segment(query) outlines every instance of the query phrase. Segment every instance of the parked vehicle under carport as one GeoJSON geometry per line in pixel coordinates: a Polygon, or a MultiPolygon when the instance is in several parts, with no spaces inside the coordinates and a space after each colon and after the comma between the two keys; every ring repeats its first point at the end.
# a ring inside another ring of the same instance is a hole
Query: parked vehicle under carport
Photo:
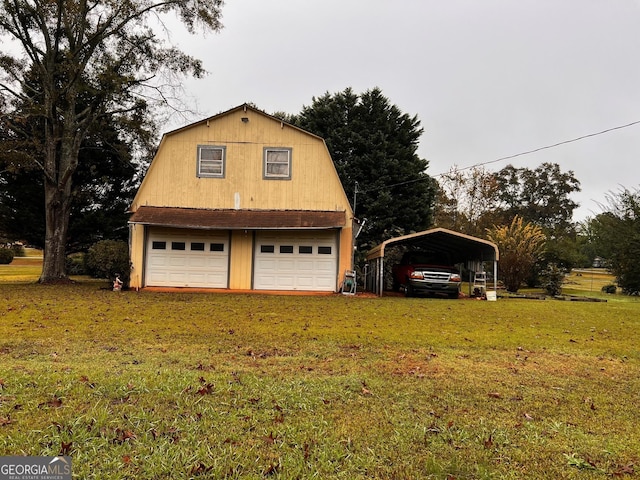
{"type": "Polygon", "coordinates": [[[407,297],[423,294],[436,296],[445,295],[450,298],[458,298],[461,284],[461,277],[455,268],[443,266],[424,266],[415,269],[410,275],[405,289],[405,293],[407,297]]]}
{"type": "MultiPolygon", "coordinates": [[[[479,272],[485,272],[485,267],[488,262],[493,263],[493,291],[497,289],[497,264],[499,260],[499,254],[498,247],[490,241],[442,228],[433,228],[433,229],[409,234],[385,240],[367,252],[365,271],[365,289],[382,296],[385,288],[387,273],[390,269],[385,264],[385,250],[394,247],[399,247],[414,251],[428,252],[446,258],[441,262],[430,263],[434,265],[455,266],[462,266],[465,276],[469,274],[469,285],[471,290],[475,276],[479,272]]],[[[394,277],[394,286],[399,289],[400,285],[394,277]]]]}
{"type": "Polygon", "coordinates": [[[460,272],[453,266],[448,265],[446,259],[441,256],[436,256],[427,252],[413,251],[408,251],[403,256],[400,263],[392,267],[394,291],[403,289],[407,297],[418,295],[446,296],[450,298],[458,298],[461,282],[460,272]]]}

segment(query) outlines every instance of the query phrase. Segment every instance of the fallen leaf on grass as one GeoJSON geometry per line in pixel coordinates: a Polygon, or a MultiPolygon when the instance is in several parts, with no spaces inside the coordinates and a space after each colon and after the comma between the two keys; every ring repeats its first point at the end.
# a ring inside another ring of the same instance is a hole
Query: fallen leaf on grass
{"type": "Polygon", "coordinates": [[[61,441],[61,448],[60,455],[65,456],[66,456],[70,454],[73,443],[74,442],[70,442],[66,443],[63,441],[61,441]]]}
{"type": "Polygon", "coordinates": [[[362,386],[361,393],[366,396],[366,395],[370,395],[373,393],[366,387],[368,387],[366,382],[364,381],[361,382],[362,386]]]}
{"type": "Polygon", "coordinates": [[[47,406],[51,407],[58,408],[62,406],[62,399],[61,399],[56,396],[55,395],[52,399],[47,402],[44,402],[38,405],[38,408],[42,408],[43,406],[47,406]]]}
{"type": "Polygon", "coordinates": [[[487,395],[491,398],[497,399],[501,399],[502,397],[500,393],[495,392],[491,392],[487,395]]]}
{"type": "Polygon", "coordinates": [[[204,395],[211,394],[214,392],[214,385],[210,383],[208,383],[204,385],[196,392],[200,395],[204,395]]]}
{"type": "Polygon", "coordinates": [[[275,474],[278,472],[279,465],[277,464],[270,464],[263,472],[263,476],[267,476],[275,474]]]}
{"type": "Polygon", "coordinates": [[[192,476],[195,475],[199,475],[208,473],[213,467],[214,466],[209,466],[207,467],[204,463],[200,462],[199,463],[195,465],[192,467],[190,472],[192,476]]]}
{"type": "Polygon", "coordinates": [[[89,381],[89,379],[87,376],[83,375],[84,376],[81,376],[79,380],[81,383],[85,383],[89,388],[95,388],[95,384],[89,381]]]}
{"type": "Polygon", "coordinates": [[[624,475],[635,475],[634,464],[631,463],[627,465],[621,466],[616,470],[613,473],[614,476],[621,477],[624,475]]]}
{"type": "Polygon", "coordinates": [[[593,401],[590,397],[586,397],[585,399],[584,397],[584,403],[590,405],[590,409],[592,410],[596,410],[596,407],[593,401]]]}
{"type": "Polygon", "coordinates": [[[305,462],[306,461],[309,459],[310,455],[310,446],[308,443],[304,443],[303,448],[303,453],[305,462]]]}
{"type": "Polygon", "coordinates": [[[6,417],[0,417],[0,426],[5,426],[11,424],[12,422],[11,418],[8,416],[6,417]]]}
{"type": "Polygon", "coordinates": [[[493,445],[492,434],[490,434],[487,440],[484,441],[484,447],[487,449],[489,449],[493,447],[493,445]]]}
{"type": "Polygon", "coordinates": [[[119,428],[117,428],[115,432],[116,435],[114,439],[113,438],[113,443],[121,444],[127,441],[136,439],[136,434],[129,430],[123,430],[119,428]]]}
{"type": "Polygon", "coordinates": [[[180,439],[180,434],[179,430],[175,427],[171,427],[165,434],[169,439],[170,443],[177,443],[180,439]]]}
{"type": "Polygon", "coordinates": [[[215,366],[211,365],[204,365],[201,363],[200,363],[194,368],[197,370],[202,371],[206,371],[213,370],[215,366]]]}

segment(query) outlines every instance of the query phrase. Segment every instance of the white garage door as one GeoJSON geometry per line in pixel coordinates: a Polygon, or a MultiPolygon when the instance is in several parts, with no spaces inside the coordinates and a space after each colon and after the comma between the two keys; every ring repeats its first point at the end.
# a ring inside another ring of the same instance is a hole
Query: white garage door
{"type": "Polygon", "coordinates": [[[152,230],[148,236],[147,253],[146,286],[157,286],[221,288],[228,288],[229,250],[229,237],[227,232],[170,231],[152,230]]]}
{"type": "Polygon", "coordinates": [[[256,233],[254,276],[254,289],[263,290],[336,291],[336,284],[338,259],[337,244],[337,234],[333,232],[312,232],[284,231],[282,232],[260,232],[256,233]]]}

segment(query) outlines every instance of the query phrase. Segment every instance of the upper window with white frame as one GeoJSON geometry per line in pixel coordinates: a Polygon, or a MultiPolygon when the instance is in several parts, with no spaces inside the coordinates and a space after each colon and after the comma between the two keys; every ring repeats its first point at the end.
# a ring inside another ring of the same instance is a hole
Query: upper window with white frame
{"type": "Polygon", "coordinates": [[[291,160],[292,148],[274,148],[266,147],[264,150],[264,179],[291,179],[291,160]]]}
{"type": "Polygon", "coordinates": [[[205,177],[224,178],[225,174],[225,170],[226,148],[222,146],[218,146],[198,145],[197,177],[205,177]]]}

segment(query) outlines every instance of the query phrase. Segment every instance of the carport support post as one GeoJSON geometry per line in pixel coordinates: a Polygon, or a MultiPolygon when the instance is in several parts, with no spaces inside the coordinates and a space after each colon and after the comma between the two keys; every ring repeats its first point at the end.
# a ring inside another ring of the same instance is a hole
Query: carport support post
{"type": "Polygon", "coordinates": [[[378,274],[378,286],[379,296],[383,296],[384,284],[384,257],[380,257],[378,274]]]}
{"type": "Polygon", "coordinates": [[[493,278],[494,276],[494,290],[496,293],[496,299],[497,297],[497,285],[498,267],[497,262],[494,257],[493,268],[494,266],[493,278]]]}

